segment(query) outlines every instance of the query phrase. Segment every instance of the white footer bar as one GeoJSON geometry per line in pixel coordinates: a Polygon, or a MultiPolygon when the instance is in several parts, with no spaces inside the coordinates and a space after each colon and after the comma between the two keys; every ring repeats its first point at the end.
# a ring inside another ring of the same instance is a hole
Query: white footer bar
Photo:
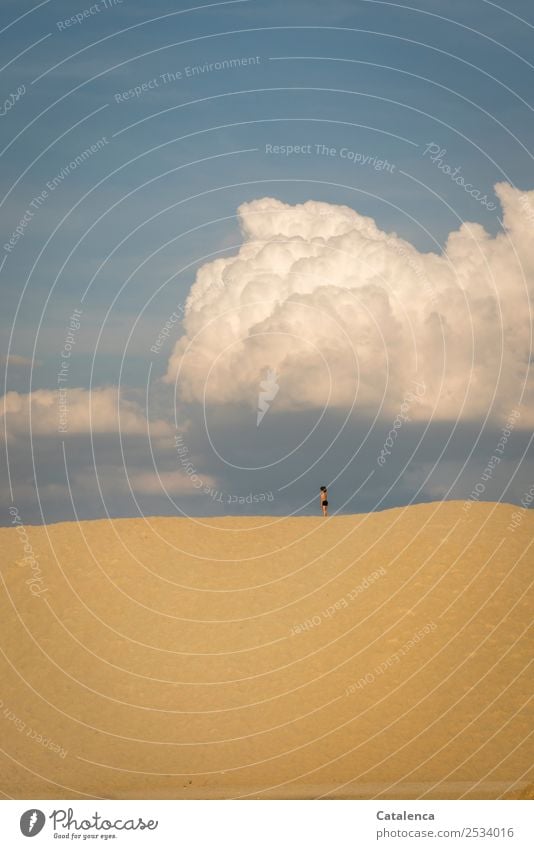
{"type": "Polygon", "coordinates": [[[387,847],[401,849],[437,849],[441,847],[470,848],[532,849],[534,845],[533,807],[530,801],[315,801],[201,800],[175,801],[56,801],[10,801],[0,801],[0,823],[3,847],[44,847],[70,844],[119,847],[183,847],[187,849],[212,849],[311,849],[387,847]]]}

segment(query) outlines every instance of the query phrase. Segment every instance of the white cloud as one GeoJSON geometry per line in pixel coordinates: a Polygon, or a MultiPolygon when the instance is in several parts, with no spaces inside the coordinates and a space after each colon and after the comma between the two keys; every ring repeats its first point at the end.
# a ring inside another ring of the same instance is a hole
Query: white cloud
{"type": "Polygon", "coordinates": [[[131,488],[134,492],[152,495],[159,495],[166,492],[172,495],[182,495],[191,496],[199,494],[199,490],[208,487],[216,489],[217,483],[213,477],[205,474],[195,476],[195,481],[201,481],[201,487],[195,487],[187,473],[180,471],[165,471],[141,470],[133,472],[128,468],[128,477],[131,488]]]}
{"type": "Polygon", "coordinates": [[[412,418],[475,419],[489,415],[501,418],[517,405],[523,382],[528,378],[528,394],[533,389],[532,377],[528,377],[531,324],[528,294],[532,295],[534,276],[534,242],[528,208],[534,208],[534,191],[525,193],[500,183],[495,187],[502,205],[505,231],[492,238],[479,224],[466,223],[450,235],[443,254],[421,253],[401,238],[381,231],[372,220],[347,207],[311,201],[293,206],[269,197],[243,204],[238,211],[244,242],[237,255],[218,259],[200,268],[186,304],[183,336],[174,347],[165,380],[178,383],[182,399],[219,404],[242,403],[256,407],[259,385],[270,367],[278,372],[280,387],[275,409],[321,408],[326,404],[346,409],[355,399],[358,410],[391,414],[417,379],[427,386],[423,399],[411,411],[412,418]]]}
{"type": "Polygon", "coordinates": [[[14,367],[38,367],[42,365],[42,362],[38,360],[33,360],[27,357],[15,354],[11,354],[2,358],[1,361],[3,365],[8,365],[14,367]]]}
{"type": "Polygon", "coordinates": [[[68,389],[62,397],[57,391],[44,389],[24,394],[12,390],[0,398],[0,417],[7,430],[8,438],[31,431],[33,435],[72,434],[92,433],[101,434],[120,433],[126,435],[149,434],[155,437],[165,436],[173,432],[169,424],[160,419],[148,422],[144,412],[137,403],[120,397],[118,388],[113,386],[89,390],[81,388],[68,389]]]}

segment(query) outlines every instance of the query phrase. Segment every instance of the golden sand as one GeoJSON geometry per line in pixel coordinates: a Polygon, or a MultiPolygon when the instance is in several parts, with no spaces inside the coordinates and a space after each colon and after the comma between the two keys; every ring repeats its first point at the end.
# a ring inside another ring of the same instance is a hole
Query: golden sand
{"type": "Polygon", "coordinates": [[[2,551],[0,735],[0,792],[12,798],[524,798],[530,796],[534,776],[528,701],[531,692],[529,627],[532,617],[531,577],[534,512],[520,511],[520,521],[512,528],[512,505],[444,503],[418,505],[371,514],[326,518],[157,518],[65,523],[39,527],[0,529],[2,551]]]}

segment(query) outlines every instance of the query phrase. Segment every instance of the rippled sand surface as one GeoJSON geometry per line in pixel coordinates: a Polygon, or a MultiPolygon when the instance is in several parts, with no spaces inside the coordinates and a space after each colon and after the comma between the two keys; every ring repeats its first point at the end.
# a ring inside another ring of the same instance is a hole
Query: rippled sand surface
{"type": "Polygon", "coordinates": [[[132,519],[61,524],[27,528],[27,539],[14,529],[0,529],[2,585],[1,594],[0,791],[12,798],[469,798],[531,798],[534,775],[529,716],[532,601],[529,591],[533,561],[534,513],[520,510],[520,520],[510,525],[515,508],[508,505],[448,503],[419,505],[366,515],[320,518],[132,519]]]}

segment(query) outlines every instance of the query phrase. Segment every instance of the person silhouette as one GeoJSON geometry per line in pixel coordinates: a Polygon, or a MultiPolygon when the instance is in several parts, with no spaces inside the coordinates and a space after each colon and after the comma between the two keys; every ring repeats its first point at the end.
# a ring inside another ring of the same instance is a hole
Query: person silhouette
{"type": "Polygon", "coordinates": [[[328,492],[326,486],[320,486],[320,500],[323,516],[328,517],[328,492]]]}

